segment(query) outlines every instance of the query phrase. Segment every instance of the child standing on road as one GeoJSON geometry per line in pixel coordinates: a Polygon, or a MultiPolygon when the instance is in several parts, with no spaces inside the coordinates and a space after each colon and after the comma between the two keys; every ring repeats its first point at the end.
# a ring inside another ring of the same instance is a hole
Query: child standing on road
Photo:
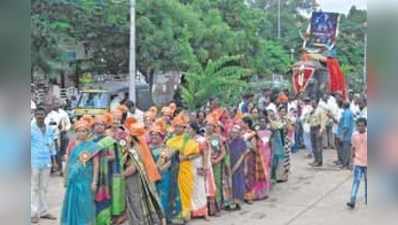
{"type": "Polygon", "coordinates": [[[353,170],[354,175],[351,196],[351,198],[347,205],[351,209],[355,208],[356,197],[359,189],[360,183],[363,176],[365,180],[365,202],[367,205],[367,127],[367,120],[364,118],[359,118],[356,123],[357,123],[357,130],[352,136],[352,141],[353,163],[354,167],[353,170]]]}

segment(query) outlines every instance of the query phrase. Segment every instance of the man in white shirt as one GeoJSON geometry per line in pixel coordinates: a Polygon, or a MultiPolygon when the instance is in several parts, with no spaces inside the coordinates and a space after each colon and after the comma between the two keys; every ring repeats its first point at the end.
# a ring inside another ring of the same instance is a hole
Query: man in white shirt
{"type": "Polygon", "coordinates": [[[258,109],[262,111],[263,112],[267,109],[265,108],[267,104],[268,100],[269,102],[267,95],[266,97],[265,92],[263,92],[259,98],[258,101],[258,109]]]}
{"type": "Polygon", "coordinates": [[[128,110],[129,110],[127,116],[129,117],[131,116],[137,119],[137,121],[142,122],[144,122],[144,113],[136,107],[136,106],[134,102],[129,100],[127,104],[128,110]]]}
{"type": "Polygon", "coordinates": [[[34,116],[34,112],[36,109],[37,108],[35,103],[32,99],[31,102],[31,118],[32,120],[34,116]]]}
{"type": "Polygon", "coordinates": [[[351,112],[355,115],[354,116],[358,113],[359,109],[358,101],[359,101],[360,96],[357,94],[355,94],[351,100],[350,103],[350,108],[351,112]]]}
{"type": "Polygon", "coordinates": [[[52,109],[45,119],[45,124],[53,129],[54,129],[55,149],[57,151],[52,153],[52,161],[53,163],[52,172],[55,172],[55,169],[59,171],[62,177],[62,162],[65,152],[67,144],[67,132],[71,127],[71,123],[68,114],[61,108],[62,104],[60,100],[57,101],[56,100],[52,109]]]}
{"type": "Polygon", "coordinates": [[[362,97],[358,101],[358,110],[354,115],[354,117],[355,121],[360,118],[364,118],[367,119],[367,106],[366,99],[362,97]]]}
{"type": "Polygon", "coordinates": [[[327,114],[330,119],[333,120],[333,124],[332,131],[335,138],[335,146],[337,153],[337,160],[333,162],[337,165],[339,165],[342,160],[341,147],[341,142],[337,135],[338,133],[338,124],[344,110],[342,106],[343,104],[343,99],[342,95],[336,95],[336,99],[335,97],[337,107],[332,111],[328,111],[328,114],[327,114]]]}
{"type": "Polygon", "coordinates": [[[270,100],[266,106],[266,111],[272,110],[276,115],[278,111],[276,106],[275,103],[274,103],[271,101],[270,100]]]}
{"type": "Polygon", "coordinates": [[[119,92],[117,96],[113,98],[110,104],[110,110],[113,111],[117,109],[117,108],[120,104],[120,103],[124,98],[125,97],[123,92],[119,92]]]}
{"type": "Polygon", "coordinates": [[[309,122],[309,118],[311,113],[313,109],[311,104],[310,103],[310,99],[309,97],[305,97],[304,100],[304,104],[302,108],[301,115],[300,119],[303,125],[303,140],[305,148],[308,150],[307,158],[312,158],[313,156],[312,146],[311,139],[311,135],[310,130],[311,130],[309,122]]]}
{"type": "MultiPolygon", "coordinates": [[[[335,143],[335,132],[337,124],[334,123],[333,119],[329,119],[329,121],[327,123],[325,139],[325,146],[329,148],[335,149],[336,148],[335,143]]],[[[327,96],[325,97],[327,100],[327,113],[329,113],[333,115],[334,117],[338,117],[341,112],[339,106],[338,106],[336,98],[332,95],[327,94],[327,96]]]]}

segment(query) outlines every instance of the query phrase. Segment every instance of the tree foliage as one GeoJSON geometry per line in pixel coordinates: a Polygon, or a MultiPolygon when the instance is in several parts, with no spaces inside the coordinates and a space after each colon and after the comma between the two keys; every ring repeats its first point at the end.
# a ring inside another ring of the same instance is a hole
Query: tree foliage
{"type": "Polygon", "coordinates": [[[209,60],[206,66],[196,68],[186,73],[184,78],[186,82],[184,84],[181,88],[181,95],[184,105],[190,109],[198,109],[206,103],[210,97],[215,97],[219,98],[221,103],[227,105],[236,102],[236,101],[240,94],[239,90],[245,87],[246,83],[242,79],[249,71],[243,68],[237,64],[238,60],[242,57],[238,56],[232,56],[228,57],[221,57],[215,61],[209,60]]]}
{"type": "MultiPolygon", "coordinates": [[[[136,66],[151,85],[153,80],[153,74],[170,71],[178,71],[188,74],[205,74],[214,77],[215,71],[208,71],[207,67],[232,56],[241,56],[233,61],[235,66],[227,70],[237,69],[234,73],[239,74],[242,68],[246,69],[245,76],[228,76],[239,84],[248,76],[253,75],[269,79],[273,73],[287,74],[292,64],[291,49],[295,49],[293,58],[297,59],[297,53],[302,44],[300,33],[305,31],[309,22],[297,13],[298,8],[310,8],[313,0],[281,0],[281,38],[277,39],[277,0],[136,0],[136,66]]],[[[65,59],[65,43],[72,43],[87,52],[86,67],[81,73],[88,71],[94,74],[108,74],[128,73],[130,19],[129,18],[129,0],[32,0],[32,67],[48,73],[56,73],[75,63],[65,59]]],[[[366,18],[366,12],[353,8],[348,16],[343,16],[340,25],[340,34],[337,44],[337,55],[348,74],[360,74],[363,63],[363,40],[364,30],[362,25],[366,18]]]]}

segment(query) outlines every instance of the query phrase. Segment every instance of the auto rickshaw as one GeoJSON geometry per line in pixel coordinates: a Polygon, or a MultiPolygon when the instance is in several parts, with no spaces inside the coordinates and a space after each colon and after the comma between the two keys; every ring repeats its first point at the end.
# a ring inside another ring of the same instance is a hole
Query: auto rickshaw
{"type": "MultiPolygon", "coordinates": [[[[129,90],[128,86],[126,82],[111,82],[107,83],[101,84],[95,86],[93,85],[89,87],[83,89],[80,93],[79,99],[76,107],[73,111],[73,115],[74,119],[79,118],[83,115],[87,114],[90,115],[96,115],[104,113],[110,111],[110,106],[112,99],[121,93],[127,97],[129,90]]],[[[146,83],[137,83],[136,86],[136,93],[137,99],[136,104],[139,109],[143,110],[147,110],[153,103],[151,93],[149,87],[146,83]]]]}

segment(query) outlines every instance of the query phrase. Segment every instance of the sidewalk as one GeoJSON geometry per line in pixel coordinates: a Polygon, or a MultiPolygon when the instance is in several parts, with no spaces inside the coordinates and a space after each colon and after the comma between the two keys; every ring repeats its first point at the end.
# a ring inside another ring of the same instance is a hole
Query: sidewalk
{"type": "MultiPolygon", "coordinates": [[[[364,205],[363,188],[361,185],[357,207],[354,211],[346,209],[345,204],[348,199],[350,194],[352,178],[350,171],[337,169],[332,163],[336,158],[336,154],[334,150],[326,150],[324,153],[325,162],[323,168],[317,169],[311,168],[307,165],[311,160],[305,159],[303,151],[292,155],[292,166],[289,181],[285,183],[276,184],[271,191],[269,199],[262,201],[256,202],[252,205],[243,205],[242,210],[235,212],[227,212],[223,211],[222,216],[217,218],[211,217],[209,222],[199,219],[194,220],[189,224],[196,225],[287,225],[334,225],[339,224],[362,225],[370,225],[369,217],[371,216],[370,210],[364,205]]],[[[50,212],[59,217],[62,206],[64,188],[62,179],[57,177],[50,180],[49,195],[50,212]]],[[[40,225],[58,225],[60,221],[41,221],[40,225]]]]}

